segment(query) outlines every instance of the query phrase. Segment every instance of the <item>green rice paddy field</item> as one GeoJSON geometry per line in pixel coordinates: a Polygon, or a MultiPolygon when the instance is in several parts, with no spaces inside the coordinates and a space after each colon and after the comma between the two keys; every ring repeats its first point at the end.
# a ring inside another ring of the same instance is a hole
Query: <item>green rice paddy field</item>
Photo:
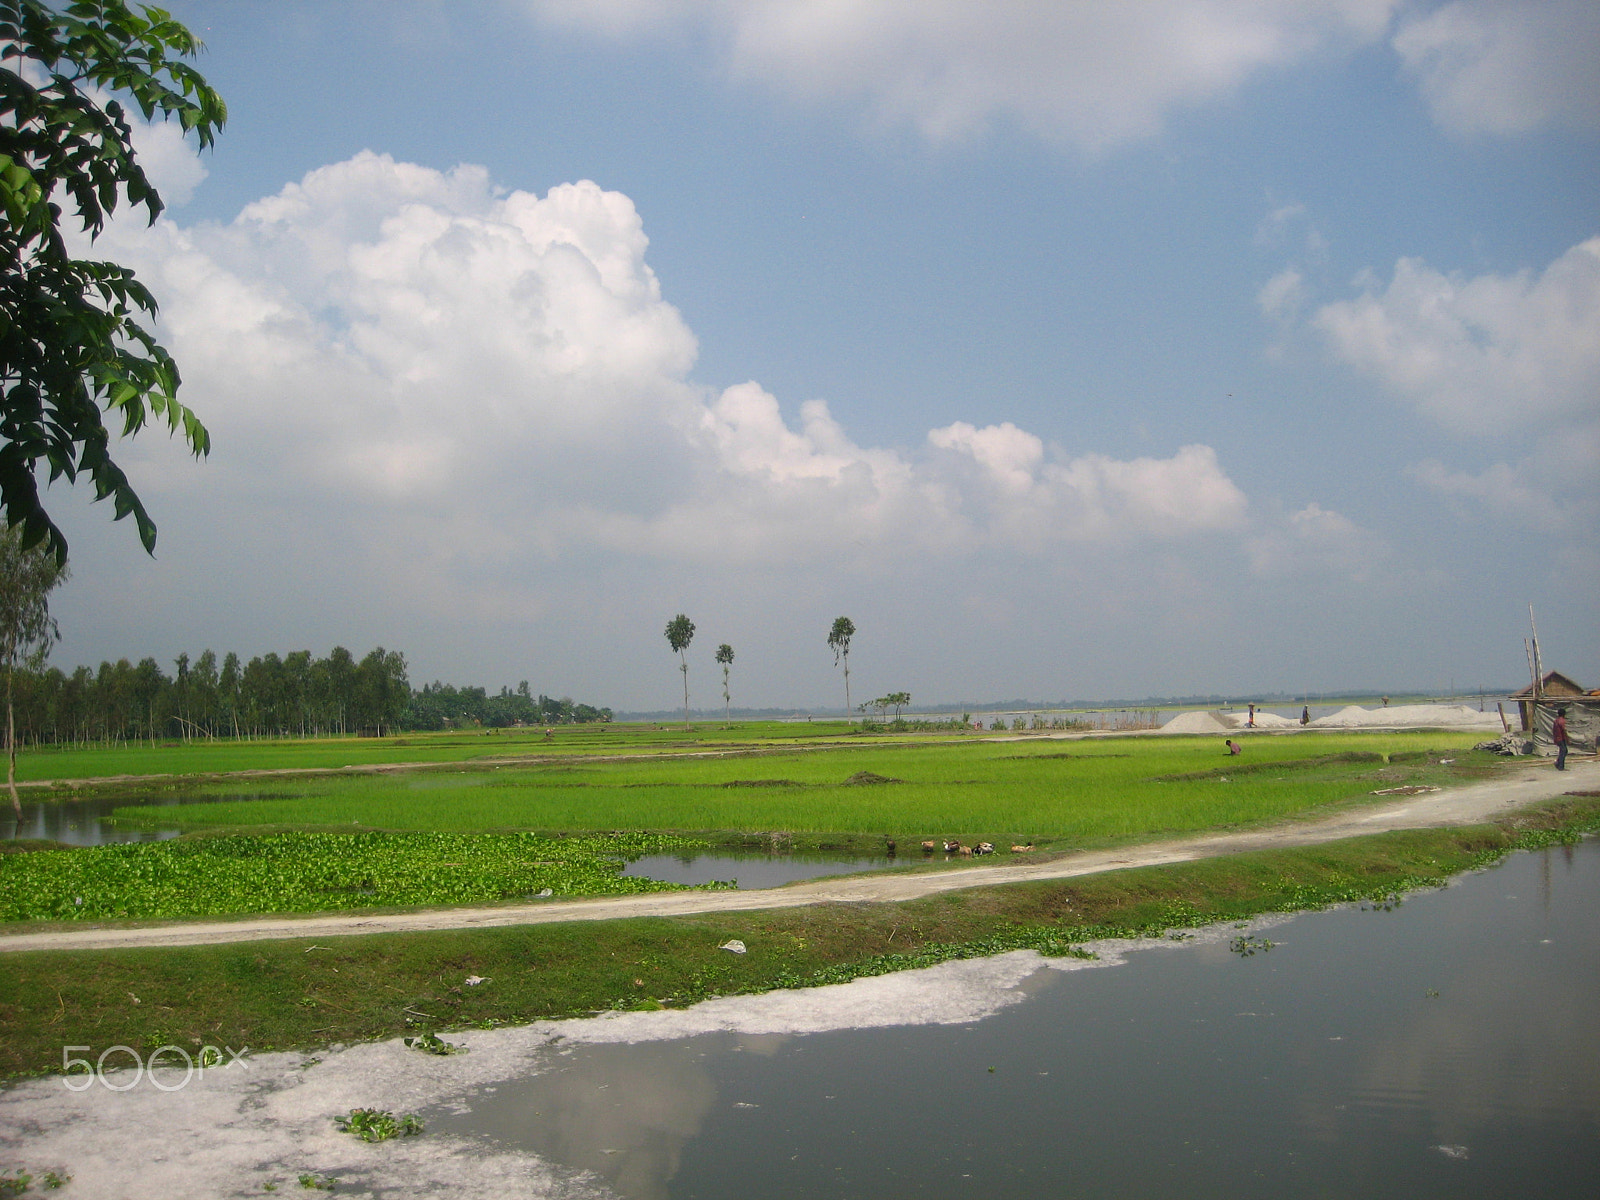
{"type": "MultiPolygon", "coordinates": [[[[455,763],[372,773],[201,775],[198,765],[263,747],[189,747],[188,777],[102,784],[101,793],[184,800],[185,804],[125,804],[112,813],[118,826],[187,830],[177,840],[0,854],[0,922],[142,919],[351,910],[600,895],[672,886],[622,876],[622,862],[641,853],[743,845],[881,855],[892,837],[910,870],[926,861],[917,849],[923,840],[991,841],[1003,858],[1024,845],[1040,853],[1251,825],[1371,800],[1376,789],[1449,782],[1495,768],[1468,750],[1470,735],[1437,733],[1258,735],[1241,758],[1228,757],[1215,738],[932,739],[886,743],[857,735],[795,743],[742,730],[719,744],[665,747],[659,730],[614,730],[561,756],[455,763]]],[[[279,744],[288,761],[383,747],[371,740],[340,745],[279,744]]],[[[126,766],[171,765],[176,747],[109,751],[126,766]]],[[[472,743],[460,737],[425,740],[426,749],[449,751],[472,743]]]]}
{"type": "Polygon", "coordinates": [[[17,778],[22,781],[92,780],[127,775],[186,775],[254,771],[323,771],[394,764],[453,763],[473,764],[508,757],[555,757],[602,754],[655,754],[817,743],[855,737],[843,722],[748,722],[727,728],[698,726],[688,733],[680,725],[606,724],[559,726],[547,733],[540,729],[468,730],[377,738],[342,737],[288,738],[153,743],[79,744],[27,748],[19,757],[17,778]]]}
{"type": "Polygon", "coordinates": [[[796,748],[757,742],[721,746],[726,755],[711,757],[664,752],[620,761],[578,751],[559,761],[390,773],[191,783],[188,789],[215,802],[152,809],[132,806],[117,810],[118,821],[206,829],[254,826],[449,831],[531,830],[565,832],[632,829],[747,834],[783,831],[809,840],[835,834],[1087,845],[1277,819],[1344,802],[1368,801],[1373,790],[1411,783],[1447,782],[1490,767],[1490,756],[1470,753],[1475,734],[1432,732],[1372,734],[1321,733],[1255,737],[1241,758],[1228,758],[1218,739],[1129,737],[1070,741],[933,741],[918,743],[835,742],[796,748]]]}

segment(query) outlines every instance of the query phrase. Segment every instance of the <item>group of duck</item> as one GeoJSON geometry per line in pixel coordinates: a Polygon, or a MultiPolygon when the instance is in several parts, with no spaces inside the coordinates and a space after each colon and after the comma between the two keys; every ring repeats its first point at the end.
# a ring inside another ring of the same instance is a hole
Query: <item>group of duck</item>
{"type": "MultiPolygon", "coordinates": [[[[935,839],[922,841],[921,848],[924,855],[931,855],[939,851],[941,847],[946,855],[965,856],[996,854],[995,844],[985,841],[969,846],[956,840],[947,839],[941,840],[935,839]]],[[[1033,843],[1013,845],[1009,849],[1014,853],[1031,853],[1035,848],[1033,843]]],[[[896,855],[897,847],[895,840],[886,837],[885,841],[888,856],[892,858],[896,855]]]]}
{"type": "MultiPolygon", "coordinates": [[[[994,844],[986,841],[970,846],[955,840],[924,840],[921,845],[922,852],[926,855],[930,855],[942,848],[947,855],[967,856],[992,854],[996,852],[994,844]]],[[[1034,848],[1031,843],[1026,845],[1013,845],[1010,850],[1015,853],[1031,852],[1034,848]]]]}

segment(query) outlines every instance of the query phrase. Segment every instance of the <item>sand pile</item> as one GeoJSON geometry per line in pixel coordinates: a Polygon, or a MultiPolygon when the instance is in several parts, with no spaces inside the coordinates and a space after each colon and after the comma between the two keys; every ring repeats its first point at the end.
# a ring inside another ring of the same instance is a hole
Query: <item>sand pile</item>
{"type": "Polygon", "coordinates": [[[1235,726],[1229,722],[1228,716],[1218,711],[1192,711],[1181,713],[1162,726],[1162,732],[1174,734],[1211,734],[1232,732],[1235,726]]]}
{"type": "MultiPolygon", "coordinates": [[[[1258,711],[1255,716],[1255,728],[1260,729],[1277,729],[1298,727],[1300,723],[1297,717],[1293,719],[1272,713],[1258,711]]],[[[1248,728],[1249,713],[1235,713],[1227,714],[1234,728],[1248,728]]]]}
{"type": "Polygon", "coordinates": [[[1499,716],[1495,713],[1480,712],[1468,705],[1437,705],[1415,704],[1366,709],[1353,705],[1312,721],[1310,726],[1324,728],[1435,728],[1442,727],[1501,728],[1499,716]]]}

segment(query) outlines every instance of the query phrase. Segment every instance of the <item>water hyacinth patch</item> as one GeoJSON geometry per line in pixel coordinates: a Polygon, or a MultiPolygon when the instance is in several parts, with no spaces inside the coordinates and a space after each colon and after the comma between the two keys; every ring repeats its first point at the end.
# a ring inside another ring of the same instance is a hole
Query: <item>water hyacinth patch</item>
{"type": "Polygon", "coordinates": [[[47,851],[0,856],[0,920],[164,918],[254,913],[334,911],[359,908],[482,903],[529,898],[547,892],[557,898],[683,890],[684,886],[620,874],[626,859],[700,846],[694,839],[634,832],[552,838],[530,833],[476,834],[365,831],[357,833],[288,833],[257,836],[237,835],[47,851]]]}
{"type": "Polygon", "coordinates": [[[349,1115],[335,1118],[335,1126],[341,1131],[350,1133],[367,1142],[378,1142],[397,1137],[407,1137],[421,1134],[424,1130],[424,1123],[411,1113],[397,1117],[390,1111],[365,1108],[357,1108],[350,1111],[349,1115]]]}
{"type": "Polygon", "coordinates": [[[447,1056],[465,1053],[468,1047],[446,1041],[436,1034],[430,1032],[414,1037],[403,1038],[403,1043],[407,1048],[438,1056],[447,1056]]]}

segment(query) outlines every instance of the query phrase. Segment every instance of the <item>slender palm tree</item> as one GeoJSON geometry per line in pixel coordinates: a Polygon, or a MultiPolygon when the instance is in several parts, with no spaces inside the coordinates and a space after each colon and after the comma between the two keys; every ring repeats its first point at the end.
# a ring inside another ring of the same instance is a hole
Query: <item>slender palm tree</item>
{"type": "Polygon", "coordinates": [[[833,623],[826,643],[834,650],[836,665],[843,664],[843,669],[846,703],[845,713],[847,722],[849,724],[851,709],[850,702],[848,658],[851,640],[856,630],[854,624],[848,617],[840,616],[833,623]]]}
{"type": "Polygon", "coordinates": [[[722,665],[724,680],[725,722],[731,729],[731,697],[729,683],[729,676],[731,664],[734,660],[734,651],[730,644],[724,643],[718,646],[715,656],[716,661],[722,665]]]}
{"type": "Polygon", "coordinates": [[[687,670],[686,651],[692,640],[696,627],[685,614],[679,613],[666,626],[665,635],[671,649],[680,656],[680,667],[683,677],[685,708],[685,725],[686,731],[690,729],[689,691],[687,681],[687,670]]]}

